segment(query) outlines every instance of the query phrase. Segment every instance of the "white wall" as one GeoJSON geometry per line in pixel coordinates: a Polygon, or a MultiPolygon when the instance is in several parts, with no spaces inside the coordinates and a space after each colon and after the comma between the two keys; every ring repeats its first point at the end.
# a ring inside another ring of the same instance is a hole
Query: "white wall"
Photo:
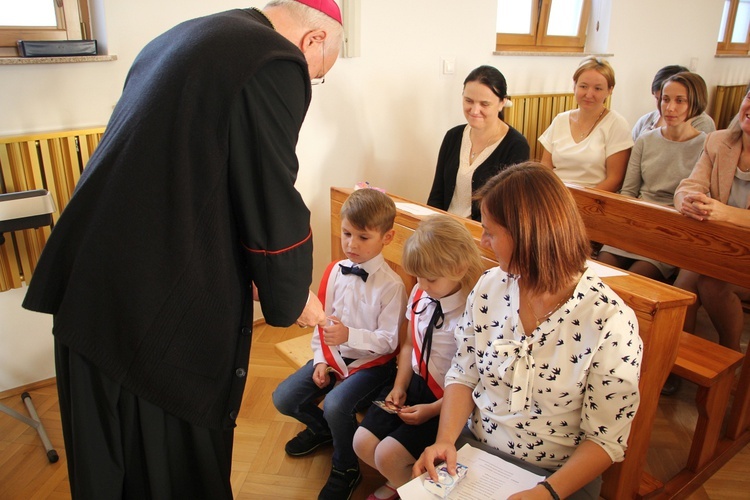
{"type": "MultiPolygon", "coordinates": [[[[463,121],[459,99],[464,76],[479,64],[493,64],[507,76],[510,94],[569,91],[572,87],[571,77],[580,57],[545,57],[493,56],[496,2],[492,0],[461,2],[454,0],[361,0],[361,57],[339,60],[322,86],[315,87],[313,99],[298,145],[301,169],[297,185],[312,211],[315,240],[315,286],[330,255],[328,188],[332,185],[350,186],[364,179],[391,192],[417,200],[426,200],[440,143],[446,129],[463,121]],[[455,58],[455,75],[444,75],[440,73],[442,56],[455,58]]],[[[120,92],[127,70],[140,49],[155,36],[183,20],[235,7],[262,6],[266,1],[138,0],[91,0],[100,3],[95,14],[105,19],[107,32],[95,34],[111,54],[119,56],[116,62],[0,67],[0,135],[105,125],[120,92]]],[[[598,46],[610,54],[618,77],[612,105],[632,123],[654,105],[649,88],[654,72],[668,63],[689,66],[695,57],[697,70],[711,88],[718,84],[734,84],[750,82],[750,65],[747,58],[714,58],[715,40],[723,4],[721,0],[602,0],[604,13],[612,11],[608,34],[598,46]]],[[[21,312],[22,291],[0,293],[0,392],[50,376],[52,361],[49,319],[21,312]],[[11,349],[17,359],[24,369],[7,370],[5,362],[11,349]]]]}

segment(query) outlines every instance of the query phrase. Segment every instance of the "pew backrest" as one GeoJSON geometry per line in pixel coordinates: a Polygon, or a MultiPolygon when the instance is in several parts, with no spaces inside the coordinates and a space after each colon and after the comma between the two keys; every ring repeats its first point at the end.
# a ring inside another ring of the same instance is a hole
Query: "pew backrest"
{"type": "Polygon", "coordinates": [[[569,184],[569,188],[575,199],[590,239],[692,271],[742,286],[750,286],[750,229],[720,222],[702,222],[682,215],[674,208],[661,206],[593,188],[586,188],[569,184]]]}

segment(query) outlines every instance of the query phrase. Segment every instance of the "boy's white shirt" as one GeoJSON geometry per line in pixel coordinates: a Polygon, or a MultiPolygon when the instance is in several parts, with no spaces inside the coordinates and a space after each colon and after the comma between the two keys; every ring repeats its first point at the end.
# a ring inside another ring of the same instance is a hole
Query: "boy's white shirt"
{"type": "MultiPolygon", "coordinates": [[[[398,347],[398,336],[406,305],[405,287],[401,279],[386,262],[382,254],[377,256],[361,264],[355,264],[347,259],[337,262],[329,274],[324,303],[326,316],[336,316],[349,330],[348,341],[338,346],[331,346],[331,352],[336,360],[340,372],[346,377],[350,372],[341,358],[348,358],[357,360],[349,366],[361,366],[382,356],[394,353],[398,347]],[[368,272],[367,283],[354,274],[343,276],[339,264],[347,266],[357,265],[368,272]]],[[[322,350],[318,333],[314,331],[311,344],[314,357],[314,364],[327,363],[322,350]]]]}

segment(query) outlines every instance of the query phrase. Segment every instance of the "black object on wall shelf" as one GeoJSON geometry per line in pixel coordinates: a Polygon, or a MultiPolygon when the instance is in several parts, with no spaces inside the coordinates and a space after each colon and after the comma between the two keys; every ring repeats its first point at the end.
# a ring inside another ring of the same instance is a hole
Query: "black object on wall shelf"
{"type": "Polygon", "coordinates": [[[49,57],[72,56],[88,56],[97,55],[97,40],[61,40],[39,41],[19,40],[17,44],[20,57],[49,57]]]}

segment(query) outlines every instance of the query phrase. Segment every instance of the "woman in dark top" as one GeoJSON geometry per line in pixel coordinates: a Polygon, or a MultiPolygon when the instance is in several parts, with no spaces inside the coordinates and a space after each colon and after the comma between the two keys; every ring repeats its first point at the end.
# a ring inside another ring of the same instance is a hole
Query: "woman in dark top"
{"type": "Polygon", "coordinates": [[[480,220],[479,207],[472,201],[472,194],[483,185],[488,179],[509,166],[529,159],[529,146],[525,136],[504,122],[503,109],[508,98],[506,80],[500,71],[493,67],[484,65],[474,69],[464,81],[463,96],[463,112],[468,124],[454,127],[447,132],[440,149],[434,180],[427,204],[454,214],[480,220]]]}

